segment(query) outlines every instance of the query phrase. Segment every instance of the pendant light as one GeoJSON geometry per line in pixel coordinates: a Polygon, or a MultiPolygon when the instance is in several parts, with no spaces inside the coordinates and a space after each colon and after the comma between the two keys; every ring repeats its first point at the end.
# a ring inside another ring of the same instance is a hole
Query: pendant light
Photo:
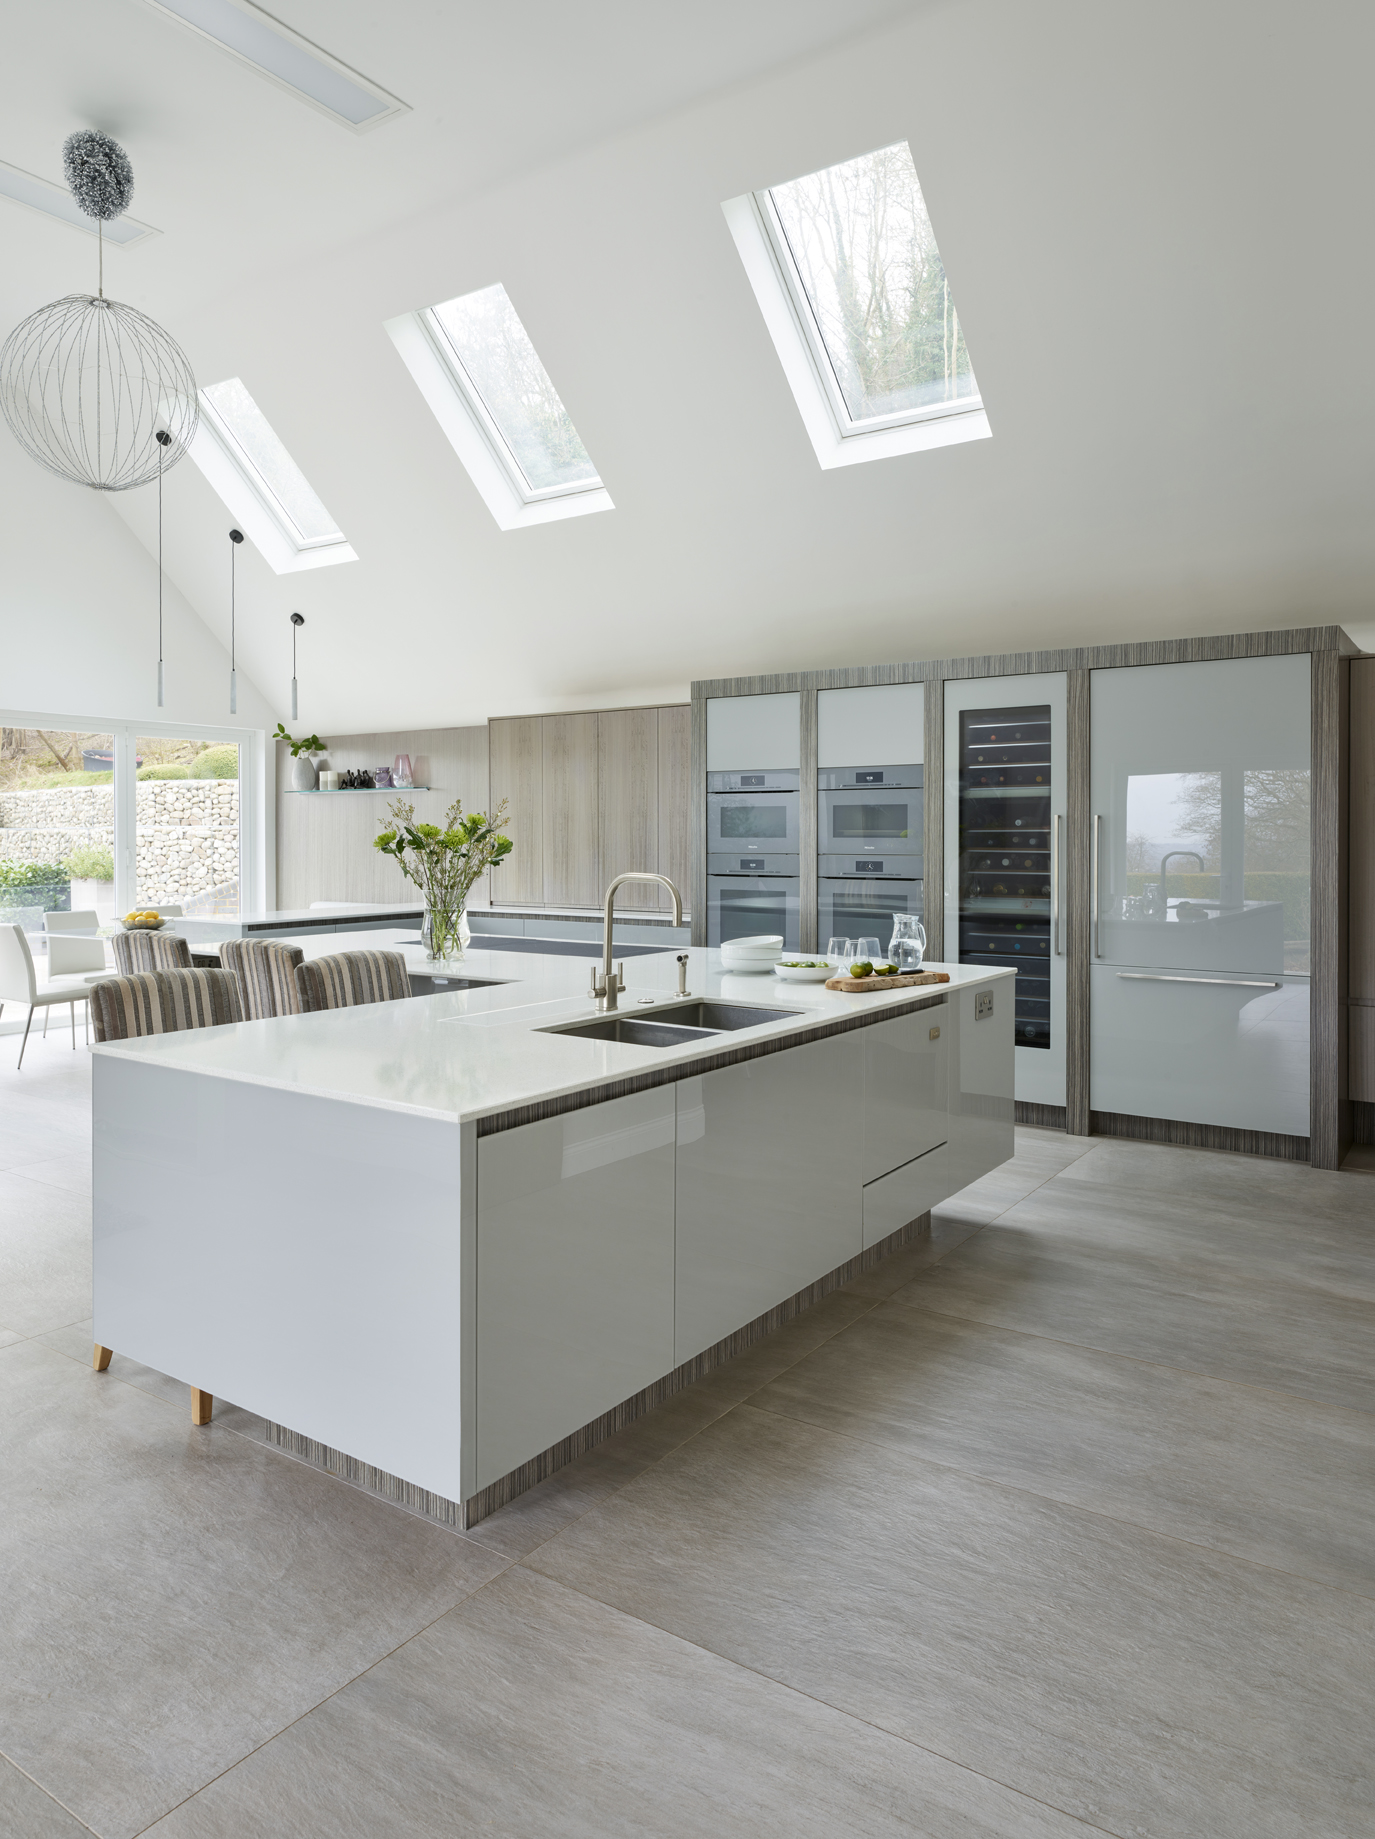
{"type": "Polygon", "coordinates": [[[159,429],[155,437],[158,444],[158,626],[157,704],[160,709],[164,704],[163,608],[163,563],[162,462],[165,449],[171,442],[171,435],[164,429],[159,429]]]}
{"type": "Polygon", "coordinates": [[[304,617],[298,612],[293,611],[290,616],[292,628],[292,668],[291,691],[291,717],[294,723],[298,716],[297,668],[296,662],[297,644],[297,630],[305,624],[304,617]]]}
{"type": "Polygon", "coordinates": [[[229,700],[229,710],[231,714],[237,712],[236,675],[236,549],[244,540],[243,532],[236,528],[231,528],[228,534],[231,544],[231,662],[229,700]]]}
{"type": "Polygon", "coordinates": [[[122,214],[133,195],[133,172],[126,153],[116,142],[96,130],[82,130],[68,137],[62,152],[69,190],[81,211],[98,222],[98,294],[74,293],[41,308],[16,327],[0,349],[0,411],[28,455],[58,476],[103,491],[122,491],[143,485],[186,455],[200,420],[197,386],[188,360],[171,336],[139,310],[103,295],[103,223],[122,214]]]}

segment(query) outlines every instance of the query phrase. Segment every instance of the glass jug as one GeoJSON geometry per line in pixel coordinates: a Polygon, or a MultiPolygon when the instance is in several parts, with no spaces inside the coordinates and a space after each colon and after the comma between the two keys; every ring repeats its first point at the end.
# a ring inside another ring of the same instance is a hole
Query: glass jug
{"type": "Polygon", "coordinates": [[[896,964],[902,973],[921,969],[926,943],[926,936],[920,919],[916,914],[894,914],[894,928],[888,951],[889,962],[896,964]]]}

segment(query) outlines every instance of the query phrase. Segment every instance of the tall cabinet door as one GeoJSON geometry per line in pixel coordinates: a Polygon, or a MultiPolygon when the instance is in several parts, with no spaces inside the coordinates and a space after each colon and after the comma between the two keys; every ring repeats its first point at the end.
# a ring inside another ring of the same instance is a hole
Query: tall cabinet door
{"type": "Polygon", "coordinates": [[[543,783],[542,788],[542,821],[543,899],[549,906],[597,906],[605,895],[599,845],[599,775],[598,716],[595,712],[541,717],[543,783]]]}
{"type": "Polygon", "coordinates": [[[1091,1107],[1103,1111],[1302,1136],[1309,1130],[1310,658],[1302,655],[1096,670],[1092,673],[1091,1107]]]}
{"type": "Polygon", "coordinates": [[[945,822],[945,950],[948,961],[1013,968],[1017,973],[1014,1028],[1015,1096],[1023,1102],[1062,1106],[1066,1101],[1066,931],[1064,921],[1067,678],[1063,672],[945,682],[944,744],[945,822]]]}

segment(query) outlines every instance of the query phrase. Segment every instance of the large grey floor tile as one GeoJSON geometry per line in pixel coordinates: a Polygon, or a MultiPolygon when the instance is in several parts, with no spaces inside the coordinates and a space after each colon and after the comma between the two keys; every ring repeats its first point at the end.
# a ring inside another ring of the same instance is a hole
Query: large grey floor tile
{"type": "Polygon", "coordinates": [[[8,1171],[33,1181],[90,1198],[92,1190],[92,1166],[90,1149],[81,1150],[49,1156],[41,1160],[32,1158],[14,1162],[8,1171]]]}
{"type": "Polygon", "coordinates": [[[0,1725],[12,1760],[106,1839],[126,1839],[444,1611],[502,1567],[501,1557],[213,1426],[193,1430],[187,1415],[31,1340],[0,1356],[0,1470],[6,1478],[0,1538],[0,1725]]]}
{"type": "Polygon", "coordinates": [[[1355,1412],[892,1304],[876,1310],[754,1394],[752,1405],[1080,1505],[1253,1560],[1375,1595],[1375,1550],[1370,1531],[1375,1499],[1375,1415],[1355,1412]]]}
{"type": "Polygon", "coordinates": [[[1371,1229],[1370,1204],[1365,1190],[1338,1171],[1315,1170],[1302,1163],[1118,1139],[1096,1139],[1092,1151],[1066,1168],[1065,1178],[1158,1194],[1167,1193],[1197,1214],[1214,1205],[1257,1215],[1285,1212],[1300,1220],[1345,1220],[1371,1229]]]}
{"type": "Polygon", "coordinates": [[[477,1832],[516,1839],[704,1839],[707,1834],[776,1839],[1090,1839],[1083,1825],[543,1578],[512,1570],[154,1827],[157,1839],[237,1839],[271,1833],[298,1839],[446,1839],[477,1832]]]}
{"type": "Polygon", "coordinates": [[[893,1295],[895,1301],[934,1312],[968,1318],[1366,1411],[1375,1410],[1375,1369],[1369,1356],[1375,1333],[1375,1307],[1317,1284],[1254,1276],[1244,1257],[1222,1258],[1216,1250],[1172,1260],[1149,1234],[1128,1231],[1102,1214],[1101,1243],[1094,1243],[1082,1220],[1066,1232],[1063,1215],[1047,1204],[1012,1210],[893,1295]]]}
{"type": "MultiPolygon", "coordinates": [[[[114,1350],[107,1372],[109,1378],[117,1382],[131,1385],[190,1412],[190,1391],[189,1384],[138,1363],[114,1350]]],[[[93,1320],[88,1318],[59,1329],[51,1330],[34,1338],[86,1367],[91,1367],[94,1348],[93,1320]]],[[[223,1415],[224,1401],[215,1400],[214,1411],[217,1417],[223,1415]]]]}
{"type": "Polygon", "coordinates": [[[849,1287],[832,1293],[731,1360],[691,1384],[472,1528],[469,1536],[514,1558],[529,1552],[753,1392],[871,1309],[871,1298],[853,1295],[849,1287]]]}
{"type": "Polygon", "coordinates": [[[89,1831],[16,1767],[0,1756],[0,1832],[8,1839],[79,1839],[89,1831]]]}
{"type": "Polygon", "coordinates": [[[26,1107],[28,1115],[17,1118],[13,1104],[0,1097],[0,1170],[6,1171],[51,1158],[90,1157],[89,1116],[84,1121],[84,1127],[72,1128],[72,1122],[65,1113],[55,1118],[48,1108],[26,1107]]]}
{"type": "Polygon", "coordinates": [[[1375,1301],[1375,1207],[1359,1220],[1305,1212],[1301,1196],[1289,1196],[1263,1210],[1254,1206],[1250,1194],[1235,1193],[1229,1201],[1209,1201],[1204,1207],[1189,1203],[1176,1191],[1135,1189],[1081,1178],[1069,1170],[1008,1209],[1015,1223],[1044,1224],[1093,1246],[1116,1244],[1139,1247],[1161,1266],[1217,1263],[1240,1276],[1269,1277],[1285,1283],[1295,1280],[1328,1288],[1338,1295],[1375,1301]]]}
{"type": "Polygon", "coordinates": [[[91,1315],[91,1204],[89,1198],[0,1171],[0,1321],[14,1331],[33,1335],[91,1315]]]}
{"type": "Polygon", "coordinates": [[[1351,1839],[1370,1818],[1368,1709],[1375,1678],[1375,1604],[1360,1596],[1212,1553],[1138,1528],[743,1406],[720,1420],[524,1561],[545,1574],[1118,1834],[1175,1839],[1351,1839]]]}

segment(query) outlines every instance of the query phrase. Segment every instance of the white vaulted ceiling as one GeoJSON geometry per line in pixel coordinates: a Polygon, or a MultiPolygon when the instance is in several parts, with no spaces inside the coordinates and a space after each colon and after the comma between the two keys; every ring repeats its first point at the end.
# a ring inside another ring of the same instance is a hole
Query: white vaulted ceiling
{"type": "MultiPolygon", "coordinates": [[[[246,545],[239,567],[239,664],[285,712],[291,608],[304,612],[302,717],[321,732],[476,722],[491,714],[681,697],[691,677],[1335,620],[1373,646],[1371,478],[1375,447],[1375,265],[1369,232],[1371,9],[1327,0],[1174,0],[1147,8],[1068,0],[919,4],[888,0],[483,5],[276,0],[286,22],[409,103],[409,114],[357,137],[136,0],[5,0],[0,159],[56,180],[64,135],[89,124],[120,138],[135,165],[134,213],[162,234],[107,258],[106,290],[154,315],[181,341],[202,383],[240,376],[358,552],[358,562],[279,577],[246,545]],[[823,472],[818,466],[719,208],[724,199],[903,138],[910,141],[993,428],[992,440],[823,472]],[[616,504],[612,513],[499,531],[382,330],[390,317],[498,281],[508,290],[616,504]]],[[[91,240],[0,198],[0,334],[42,302],[93,283],[91,240]]],[[[169,572],[212,629],[228,638],[228,513],[189,463],[167,480],[169,572]]],[[[154,504],[147,491],[107,502],[151,546],[154,504]]]]}

